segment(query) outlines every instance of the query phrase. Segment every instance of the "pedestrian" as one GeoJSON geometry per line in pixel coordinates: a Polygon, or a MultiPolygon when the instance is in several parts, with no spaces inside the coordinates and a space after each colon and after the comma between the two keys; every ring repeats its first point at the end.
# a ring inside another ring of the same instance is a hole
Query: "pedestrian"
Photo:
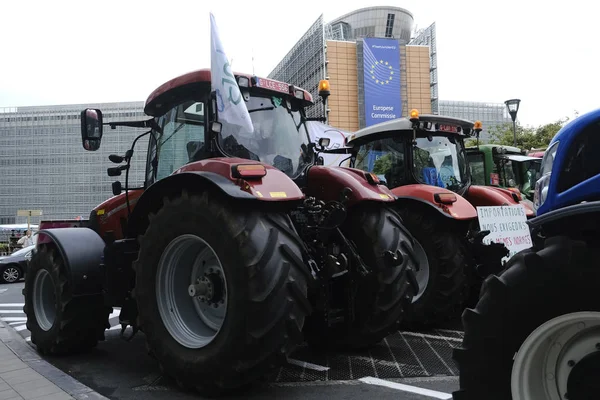
{"type": "Polygon", "coordinates": [[[30,230],[26,230],[28,231],[25,231],[25,235],[18,240],[17,244],[22,245],[23,248],[30,246],[34,244],[33,239],[31,235],[31,231],[30,230]]]}

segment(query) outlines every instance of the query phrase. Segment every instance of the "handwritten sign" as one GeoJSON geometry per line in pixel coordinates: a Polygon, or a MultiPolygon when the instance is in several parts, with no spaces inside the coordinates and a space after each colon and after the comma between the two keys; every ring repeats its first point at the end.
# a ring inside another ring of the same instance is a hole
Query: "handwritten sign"
{"type": "Polygon", "coordinates": [[[503,243],[511,253],[501,261],[505,262],[518,252],[531,247],[533,245],[529,227],[526,222],[527,220],[525,209],[521,204],[510,206],[495,206],[477,207],[478,218],[481,230],[489,230],[490,232],[483,240],[484,243],[503,243]]]}

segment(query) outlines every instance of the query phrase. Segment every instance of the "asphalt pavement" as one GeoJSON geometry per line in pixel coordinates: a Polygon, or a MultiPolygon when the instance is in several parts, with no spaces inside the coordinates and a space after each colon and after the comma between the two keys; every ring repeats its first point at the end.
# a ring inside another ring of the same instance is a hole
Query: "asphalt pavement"
{"type": "MultiPolygon", "coordinates": [[[[324,399],[333,400],[370,398],[404,400],[451,399],[451,393],[458,388],[457,368],[451,357],[452,349],[462,342],[462,333],[459,321],[454,321],[443,328],[424,332],[405,331],[394,333],[370,351],[362,352],[327,354],[313,352],[306,346],[301,346],[290,358],[288,365],[281,368],[273,380],[257,384],[235,398],[257,400],[277,398],[295,399],[324,399]]],[[[106,334],[106,340],[88,353],[64,357],[44,357],[46,361],[91,389],[108,398],[118,400],[153,399],[201,399],[197,394],[181,392],[169,379],[162,377],[155,361],[146,354],[144,333],[138,333],[130,342],[120,339],[119,310],[115,308],[110,320],[112,327],[106,334]]],[[[24,282],[0,286],[0,319],[11,327],[34,348],[29,339],[30,334],[25,325],[26,318],[22,310],[23,304],[22,290],[24,282]]]]}

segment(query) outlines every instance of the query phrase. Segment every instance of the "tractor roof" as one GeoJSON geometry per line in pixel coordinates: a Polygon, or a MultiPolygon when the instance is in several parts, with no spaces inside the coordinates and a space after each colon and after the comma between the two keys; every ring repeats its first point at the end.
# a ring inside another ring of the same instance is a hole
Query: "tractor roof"
{"type": "Polygon", "coordinates": [[[478,146],[471,146],[467,148],[467,151],[479,150],[482,151],[491,151],[494,149],[502,149],[501,153],[506,153],[523,154],[523,150],[517,147],[505,145],[491,144],[482,144],[477,147],[478,146]]]}
{"type": "MultiPolygon", "coordinates": [[[[359,130],[347,138],[347,144],[363,139],[374,140],[379,135],[389,132],[397,132],[400,134],[412,134],[412,122],[407,118],[396,119],[380,123],[359,130]]],[[[445,127],[459,127],[458,132],[453,133],[463,136],[469,136],[474,126],[473,122],[463,119],[445,116],[427,114],[418,116],[421,124],[421,129],[426,131],[446,133],[445,127]]]]}
{"type": "MultiPolygon", "coordinates": [[[[210,69],[206,68],[187,73],[172,79],[163,84],[153,91],[148,97],[145,104],[144,110],[147,115],[154,116],[161,115],[165,107],[173,104],[182,93],[198,89],[210,90],[211,77],[211,73],[210,69]]],[[[297,97],[296,92],[301,91],[302,100],[312,103],[313,101],[312,95],[306,90],[281,82],[266,78],[259,77],[248,74],[233,72],[237,80],[240,77],[247,77],[249,86],[271,91],[282,93],[297,97]]]]}

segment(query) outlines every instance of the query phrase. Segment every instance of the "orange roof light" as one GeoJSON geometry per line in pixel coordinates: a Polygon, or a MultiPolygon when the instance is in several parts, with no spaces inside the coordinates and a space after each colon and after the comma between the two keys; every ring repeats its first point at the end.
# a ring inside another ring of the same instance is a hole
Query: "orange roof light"
{"type": "Polygon", "coordinates": [[[482,128],[482,122],[480,121],[475,121],[474,124],[473,129],[476,130],[481,130],[482,128]]]}
{"type": "Polygon", "coordinates": [[[328,80],[324,79],[325,80],[320,80],[319,85],[319,91],[330,91],[330,83],[328,80]]]}
{"type": "Polygon", "coordinates": [[[419,117],[419,111],[416,109],[412,109],[410,112],[410,119],[418,119],[419,117]]]}

